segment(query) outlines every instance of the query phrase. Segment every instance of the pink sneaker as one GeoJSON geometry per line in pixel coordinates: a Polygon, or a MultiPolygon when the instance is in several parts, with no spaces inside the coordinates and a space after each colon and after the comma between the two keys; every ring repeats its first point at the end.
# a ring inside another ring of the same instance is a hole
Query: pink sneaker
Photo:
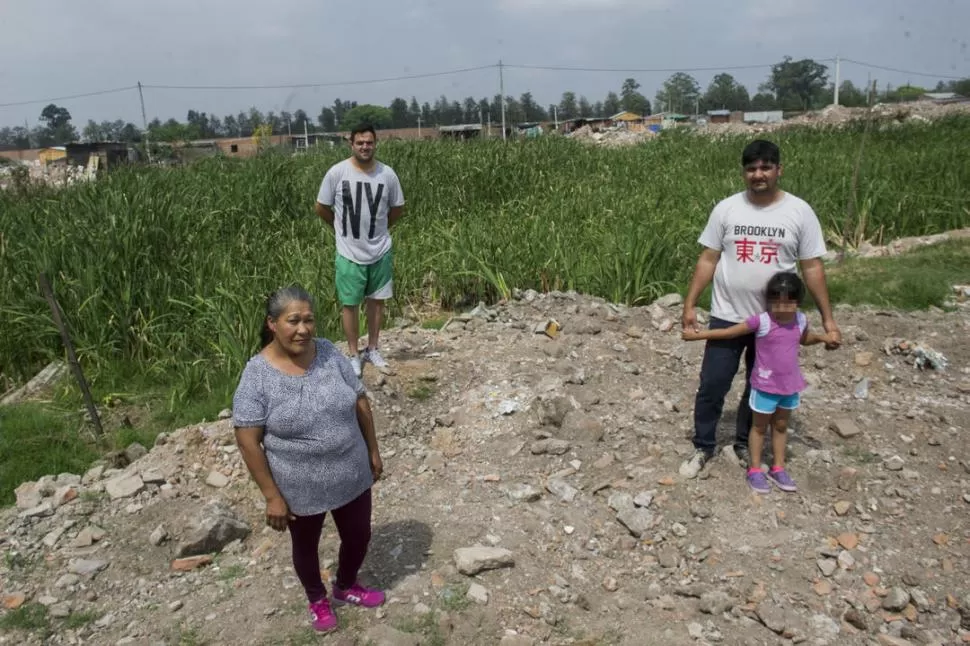
{"type": "Polygon", "coordinates": [[[338,621],[330,606],[329,600],[326,597],[309,605],[309,610],[311,617],[311,623],[314,630],[321,632],[329,632],[337,627],[338,621]]]}
{"type": "Polygon", "coordinates": [[[378,607],[384,603],[385,599],[385,593],[379,590],[366,588],[358,582],[353,584],[350,588],[343,590],[335,584],[333,587],[333,596],[335,601],[356,605],[368,608],[378,607]]]}

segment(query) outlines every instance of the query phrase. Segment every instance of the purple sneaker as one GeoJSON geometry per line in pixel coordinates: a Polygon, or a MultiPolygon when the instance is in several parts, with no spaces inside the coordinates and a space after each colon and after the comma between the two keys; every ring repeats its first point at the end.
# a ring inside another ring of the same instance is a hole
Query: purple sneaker
{"type": "Polygon", "coordinates": [[[377,607],[383,604],[385,600],[385,594],[379,590],[366,588],[358,582],[353,584],[350,588],[344,590],[336,585],[333,586],[333,596],[335,600],[344,603],[356,605],[368,608],[372,608],[377,607]]]}
{"type": "Polygon", "coordinates": [[[332,611],[328,598],[324,598],[309,605],[309,610],[311,618],[311,624],[313,629],[319,632],[328,632],[336,628],[338,624],[337,616],[332,611]]]}
{"type": "Polygon", "coordinates": [[[771,488],[767,478],[763,470],[759,469],[749,469],[747,475],[747,482],[750,488],[757,493],[762,494],[770,494],[771,488]]]}
{"type": "Polygon", "coordinates": [[[784,468],[780,469],[769,471],[769,477],[780,490],[787,492],[797,492],[797,486],[784,468]]]}

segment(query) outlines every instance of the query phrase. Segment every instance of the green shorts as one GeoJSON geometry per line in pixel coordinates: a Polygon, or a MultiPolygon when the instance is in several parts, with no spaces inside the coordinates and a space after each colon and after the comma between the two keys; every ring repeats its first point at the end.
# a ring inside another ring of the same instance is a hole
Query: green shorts
{"type": "Polygon", "coordinates": [[[353,306],[360,305],[365,299],[384,300],[392,298],[393,294],[392,267],[392,251],[388,252],[374,263],[366,265],[358,264],[338,254],[336,256],[336,275],[335,280],[338,299],[343,306],[353,306]]]}

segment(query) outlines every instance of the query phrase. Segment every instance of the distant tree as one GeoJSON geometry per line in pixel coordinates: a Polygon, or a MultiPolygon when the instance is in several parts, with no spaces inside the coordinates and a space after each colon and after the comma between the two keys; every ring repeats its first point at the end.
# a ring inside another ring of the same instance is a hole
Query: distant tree
{"type": "MultiPolygon", "coordinates": [[[[469,96],[463,100],[462,104],[463,122],[468,123],[476,123],[479,121],[478,108],[478,103],[473,97],[469,96]]],[[[482,116],[484,118],[484,112],[482,116]]]]}
{"type": "Polygon", "coordinates": [[[950,91],[955,92],[955,93],[964,97],[970,98],[970,78],[966,78],[950,82],[950,91]]]}
{"type": "Polygon", "coordinates": [[[224,135],[228,137],[237,137],[241,136],[241,128],[236,116],[228,115],[223,120],[223,127],[224,135]]]}
{"type": "Polygon", "coordinates": [[[664,83],[661,90],[657,91],[655,106],[658,111],[687,112],[693,112],[700,97],[700,87],[696,80],[690,75],[682,72],[678,72],[669,77],[664,83]]]}
{"type": "Polygon", "coordinates": [[[578,107],[576,95],[573,91],[565,91],[562,95],[558,108],[560,119],[572,119],[578,117],[578,107]]]}
{"type": "Polygon", "coordinates": [[[408,104],[406,100],[402,98],[394,98],[389,107],[391,114],[391,127],[396,128],[404,128],[408,126],[409,117],[408,112],[408,104]]]}
{"type": "Polygon", "coordinates": [[[448,111],[449,116],[453,125],[458,125],[464,122],[464,113],[461,102],[454,101],[450,103],[448,111]]]}
{"type": "MultiPolygon", "coordinates": [[[[333,109],[329,107],[323,107],[320,114],[317,119],[320,126],[324,132],[332,133],[337,131],[336,119],[336,115],[333,109]]],[[[295,119],[295,121],[302,129],[302,123],[295,119]]]]}
{"type": "Polygon", "coordinates": [[[40,115],[40,120],[46,123],[45,132],[38,133],[44,143],[39,144],[43,147],[54,145],[61,145],[78,140],[78,134],[71,122],[71,114],[66,108],[58,106],[52,103],[44,107],[40,115]]]}
{"type": "Polygon", "coordinates": [[[519,103],[521,107],[524,121],[529,122],[535,121],[541,118],[540,113],[541,109],[530,92],[525,92],[520,96],[519,103]]]}
{"type": "Polygon", "coordinates": [[[732,110],[747,110],[750,104],[750,99],[748,91],[745,86],[736,81],[732,74],[720,73],[713,78],[702,98],[701,104],[705,110],[723,109],[732,110]]]}
{"type": "Polygon", "coordinates": [[[485,123],[489,123],[493,118],[494,116],[491,112],[491,104],[487,98],[483,98],[478,101],[478,110],[480,110],[483,116],[485,123]]]}
{"type": "Polygon", "coordinates": [[[608,117],[617,114],[622,110],[620,98],[616,93],[611,91],[607,95],[605,100],[602,104],[602,108],[599,114],[602,117],[608,117]]]}
{"type": "Polygon", "coordinates": [[[777,107],[777,102],[773,94],[765,92],[759,92],[752,97],[750,104],[750,109],[754,111],[758,111],[775,110],[777,107]]]}
{"type": "MultiPolygon", "coordinates": [[[[592,105],[592,115],[595,117],[603,117],[605,112],[604,105],[603,101],[599,101],[592,105]]],[[[616,112],[612,113],[616,115],[616,112]]]]}
{"type": "MultiPolygon", "coordinates": [[[[846,80],[841,83],[839,91],[839,104],[848,107],[863,107],[867,105],[867,93],[862,89],[856,87],[851,80],[846,80]]],[[[832,92],[832,97],[831,101],[834,101],[834,92],[832,92]]]]}
{"type": "Polygon", "coordinates": [[[580,117],[588,118],[593,116],[593,109],[587,97],[583,95],[579,97],[578,104],[578,112],[580,117]]]}
{"type": "Polygon", "coordinates": [[[415,96],[412,96],[408,109],[408,125],[411,127],[416,127],[421,114],[421,108],[415,96]]]}
{"type": "Polygon", "coordinates": [[[641,86],[634,78],[627,78],[623,83],[620,96],[621,98],[621,109],[642,116],[649,115],[651,111],[650,101],[638,91],[641,86]]]}
{"type": "Polygon", "coordinates": [[[511,96],[506,96],[506,121],[508,127],[525,121],[525,114],[519,101],[511,96]]]}
{"type": "Polygon", "coordinates": [[[209,136],[216,137],[226,136],[221,120],[213,114],[209,116],[209,121],[208,126],[209,136]]]}
{"type": "Polygon", "coordinates": [[[428,127],[433,125],[434,119],[434,113],[431,104],[428,102],[424,102],[421,107],[421,126],[428,127]]]}
{"type": "Polygon", "coordinates": [[[382,106],[367,104],[362,104],[352,108],[344,114],[340,127],[344,131],[349,131],[362,124],[368,124],[372,125],[376,128],[388,128],[392,122],[392,115],[390,109],[382,106]]]}
{"type": "Polygon", "coordinates": [[[811,109],[819,105],[828,83],[827,67],[811,59],[793,60],[790,56],[786,56],[781,63],[773,64],[769,79],[759,88],[763,91],[769,91],[773,93],[781,109],[811,109]]]}

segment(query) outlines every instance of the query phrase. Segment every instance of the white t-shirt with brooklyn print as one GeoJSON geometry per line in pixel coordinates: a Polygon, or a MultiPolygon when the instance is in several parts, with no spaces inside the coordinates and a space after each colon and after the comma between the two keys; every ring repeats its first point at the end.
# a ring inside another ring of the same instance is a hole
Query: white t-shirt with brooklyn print
{"type": "Polygon", "coordinates": [[[818,218],[811,207],[803,200],[785,192],[781,199],[767,207],[756,206],[748,200],[746,192],[741,192],[723,200],[715,206],[698,241],[704,246],[722,252],[714,275],[711,315],[735,324],[766,310],[764,288],[772,276],[779,272],[797,271],[797,261],[822,257],[826,252],[824,238],[818,218]]]}
{"type": "Polygon", "coordinates": [[[391,208],[403,206],[405,202],[400,181],[392,168],[378,161],[369,172],[361,171],[351,160],[347,159],[332,166],[324,176],[316,201],[333,209],[337,253],[358,264],[371,264],[377,261],[391,249],[392,244],[388,228],[388,215],[391,208]]]}

